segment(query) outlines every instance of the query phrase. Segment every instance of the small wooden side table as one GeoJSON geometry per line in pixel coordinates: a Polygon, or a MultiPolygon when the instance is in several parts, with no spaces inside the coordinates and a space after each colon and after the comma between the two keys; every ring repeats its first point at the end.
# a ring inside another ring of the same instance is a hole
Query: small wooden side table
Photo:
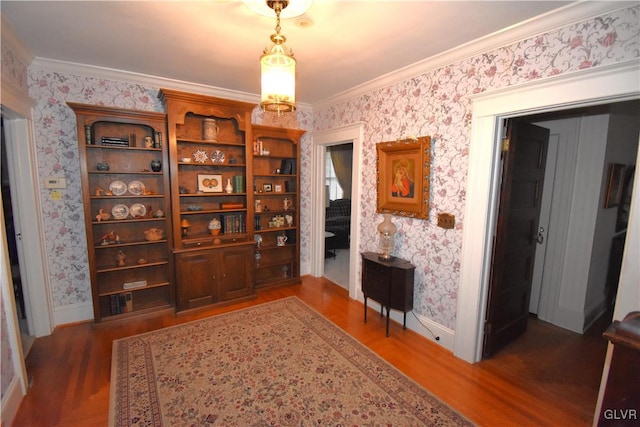
{"type": "Polygon", "coordinates": [[[379,260],[379,254],[370,252],[361,253],[363,263],[362,274],[362,291],[364,295],[364,322],[367,322],[367,299],[371,298],[381,304],[381,317],[386,306],[386,336],[389,337],[389,315],[390,309],[400,310],[404,313],[403,326],[406,330],[406,312],[413,310],[413,290],[415,266],[406,260],[395,258],[389,261],[379,260]]]}

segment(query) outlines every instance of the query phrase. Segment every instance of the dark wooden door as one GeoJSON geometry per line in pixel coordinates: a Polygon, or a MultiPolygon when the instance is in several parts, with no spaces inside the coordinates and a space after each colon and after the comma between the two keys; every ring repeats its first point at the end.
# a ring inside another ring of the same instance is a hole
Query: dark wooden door
{"type": "Polygon", "coordinates": [[[233,249],[229,249],[220,252],[221,260],[219,267],[222,275],[220,279],[220,296],[223,301],[250,295],[253,293],[254,271],[253,267],[254,259],[254,245],[249,246],[239,247],[233,249]]]}
{"type": "Polygon", "coordinates": [[[177,288],[178,310],[184,310],[202,306],[212,304],[218,301],[217,283],[216,272],[215,253],[211,251],[178,254],[176,262],[177,272],[177,288]]]}
{"type": "Polygon", "coordinates": [[[488,357],[526,331],[529,314],[529,302],[538,232],[538,226],[548,143],[550,130],[515,120],[510,122],[508,130],[508,143],[503,145],[502,166],[502,178],[497,225],[494,246],[484,339],[483,357],[488,357]]]}

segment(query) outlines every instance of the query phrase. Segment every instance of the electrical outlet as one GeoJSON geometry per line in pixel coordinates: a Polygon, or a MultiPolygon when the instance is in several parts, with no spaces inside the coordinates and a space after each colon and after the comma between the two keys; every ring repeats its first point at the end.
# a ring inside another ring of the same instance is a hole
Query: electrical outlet
{"type": "Polygon", "coordinates": [[[437,225],[442,228],[447,229],[453,229],[455,224],[455,216],[451,214],[445,213],[439,213],[438,216],[437,221],[437,225]]]}

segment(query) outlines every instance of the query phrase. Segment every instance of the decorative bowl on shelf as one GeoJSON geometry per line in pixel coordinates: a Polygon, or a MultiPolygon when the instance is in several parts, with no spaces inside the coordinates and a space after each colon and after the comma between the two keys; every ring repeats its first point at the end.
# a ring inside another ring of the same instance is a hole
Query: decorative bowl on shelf
{"type": "Polygon", "coordinates": [[[192,162],[192,158],[188,157],[183,157],[178,160],[182,163],[190,163],[192,162]]]}
{"type": "Polygon", "coordinates": [[[109,171],[110,167],[108,163],[104,162],[99,162],[98,164],[97,162],[96,169],[99,171],[109,171]]]}
{"type": "Polygon", "coordinates": [[[144,231],[145,237],[147,241],[154,241],[161,240],[163,237],[163,230],[158,228],[151,228],[144,231]]]}
{"type": "Polygon", "coordinates": [[[200,211],[204,208],[200,205],[189,205],[188,207],[187,205],[187,210],[190,211],[200,211]]]}

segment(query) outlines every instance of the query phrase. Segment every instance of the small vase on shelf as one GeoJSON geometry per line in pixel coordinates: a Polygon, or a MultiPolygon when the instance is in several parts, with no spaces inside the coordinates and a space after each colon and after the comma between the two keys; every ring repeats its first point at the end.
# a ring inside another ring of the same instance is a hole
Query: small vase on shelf
{"type": "Polygon", "coordinates": [[[231,194],[233,191],[233,185],[231,184],[231,180],[229,177],[225,188],[226,193],[231,194]]]}

